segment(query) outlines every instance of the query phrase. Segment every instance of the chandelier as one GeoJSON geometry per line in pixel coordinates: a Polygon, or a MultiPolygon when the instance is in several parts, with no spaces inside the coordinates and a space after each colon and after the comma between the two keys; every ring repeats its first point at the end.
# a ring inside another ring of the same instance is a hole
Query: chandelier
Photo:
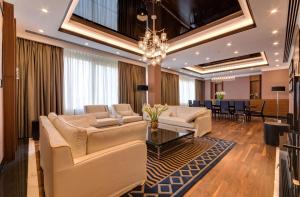
{"type": "Polygon", "coordinates": [[[234,81],[235,80],[235,76],[217,76],[219,77],[215,77],[211,78],[211,81],[214,82],[231,81],[234,81]]]}
{"type": "Polygon", "coordinates": [[[156,30],[155,21],[157,20],[157,16],[155,14],[155,3],[160,2],[160,0],[152,0],[153,8],[153,12],[151,16],[152,22],[152,28],[151,30],[148,26],[148,20],[147,23],[145,34],[138,43],[138,47],[143,51],[143,61],[153,65],[154,66],[161,63],[162,59],[166,57],[167,50],[169,46],[167,42],[167,35],[164,31],[164,29],[163,29],[159,31],[156,30]]]}

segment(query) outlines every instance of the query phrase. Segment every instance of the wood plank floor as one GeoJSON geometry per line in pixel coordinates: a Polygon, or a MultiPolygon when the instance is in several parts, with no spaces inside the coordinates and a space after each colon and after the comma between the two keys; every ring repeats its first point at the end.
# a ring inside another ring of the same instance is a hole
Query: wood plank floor
{"type": "Polygon", "coordinates": [[[263,139],[263,122],[258,118],[244,124],[240,122],[225,120],[213,120],[213,129],[210,136],[235,141],[236,145],[215,167],[192,188],[186,193],[185,197],[197,197],[214,196],[231,197],[235,196],[242,197],[269,197],[273,196],[275,162],[276,148],[264,144],[263,139]]]}

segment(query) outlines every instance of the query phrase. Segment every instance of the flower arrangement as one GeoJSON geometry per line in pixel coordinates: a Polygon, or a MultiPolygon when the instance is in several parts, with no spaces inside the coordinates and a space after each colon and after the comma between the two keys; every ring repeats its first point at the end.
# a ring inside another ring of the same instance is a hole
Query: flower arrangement
{"type": "Polygon", "coordinates": [[[158,119],[161,114],[168,109],[168,106],[166,105],[159,105],[161,104],[155,105],[152,107],[148,104],[145,104],[143,107],[143,112],[147,113],[147,114],[149,117],[151,121],[151,127],[155,129],[158,127],[158,119]]]}
{"type": "Polygon", "coordinates": [[[215,93],[215,94],[217,98],[217,100],[223,100],[225,95],[227,94],[223,91],[219,91],[215,93]]]}

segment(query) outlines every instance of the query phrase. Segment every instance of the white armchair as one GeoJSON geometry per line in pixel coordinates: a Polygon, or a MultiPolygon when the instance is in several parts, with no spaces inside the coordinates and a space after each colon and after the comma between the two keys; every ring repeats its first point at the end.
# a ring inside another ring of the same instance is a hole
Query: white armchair
{"type": "Polygon", "coordinates": [[[133,122],[142,121],[143,117],[133,111],[130,105],[131,104],[114,104],[116,105],[112,105],[113,116],[114,115],[120,118],[121,118],[123,123],[128,123],[133,122]]]}

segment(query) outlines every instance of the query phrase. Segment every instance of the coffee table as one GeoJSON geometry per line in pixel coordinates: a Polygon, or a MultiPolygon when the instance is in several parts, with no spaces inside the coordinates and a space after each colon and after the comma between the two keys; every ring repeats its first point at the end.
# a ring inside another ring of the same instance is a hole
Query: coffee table
{"type": "Polygon", "coordinates": [[[183,141],[179,139],[190,139],[193,143],[194,137],[194,133],[196,132],[189,130],[182,130],[174,131],[167,129],[159,128],[154,130],[149,127],[148,127],[146,143],[148,147],[148,150],[156,154],[157,154],[157,158],[160,159],[161,153],[164,151],[169,151],[185,143],[187,141],[181,142],[183,141]],[[152,148],[153,149],[155,150],[153,152],[152,148]]]}

